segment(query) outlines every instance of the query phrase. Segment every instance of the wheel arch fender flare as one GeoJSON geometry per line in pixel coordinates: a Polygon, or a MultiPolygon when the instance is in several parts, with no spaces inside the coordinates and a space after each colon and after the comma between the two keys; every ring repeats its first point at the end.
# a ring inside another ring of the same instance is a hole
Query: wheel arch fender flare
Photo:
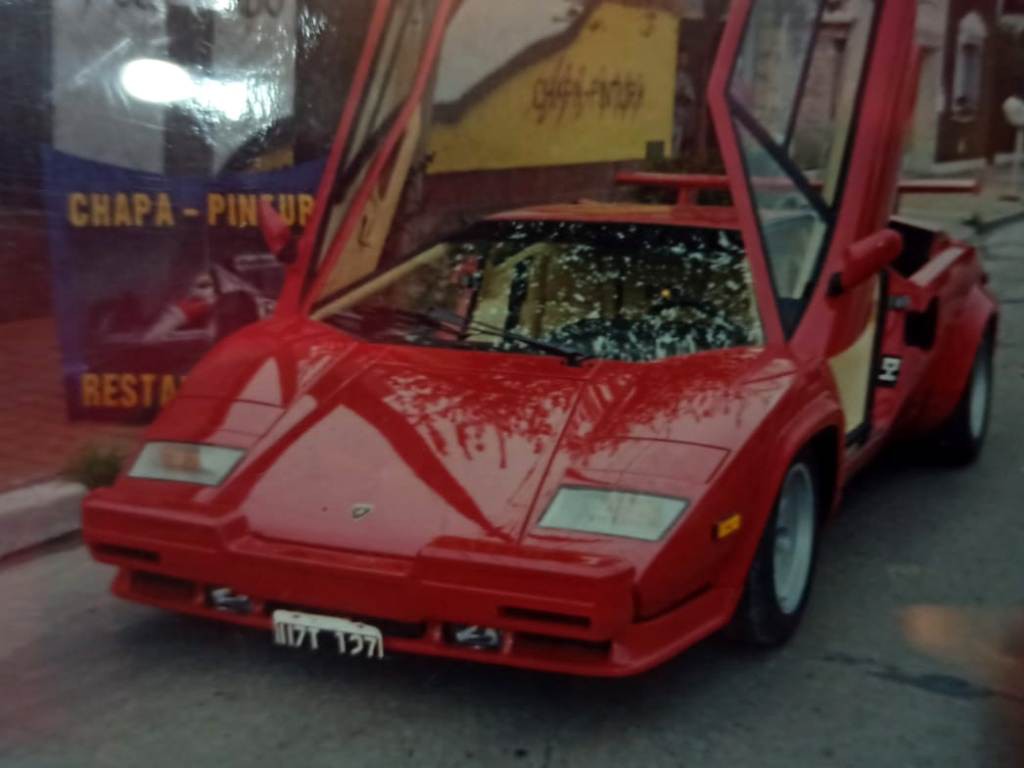
{"type": "Polygon", "coordinates": [[[824,462],[818,472],[824,472],[828,489],[826,493],[827,504],[823,504],[823,517],[829,517],[837,505],[843,480],[843,456],[845,437],[842,412],[836,396],[823,395],[810,403],[779,437],[776,453],[778,459],[767,466],[767,472],[760,480],[755,500],[758,512],[747,515],[748,523],[746,534],[729,567],[723,575],[723,585],[738,588],[741,593],[766,527],[771,517],[786,473],[800,454],[811,446],[824,462]]]}
{"type": "Polygon", "coordinates": [[[994,343],[998,330],[999,318],[998,305],[981,285],[974,287],[965,299],[962,309],[951,325],[950,332],[929,369],[928,398],[926,412],[926,428],[938,428],[951,417],[967,386],[979,347],[990,334],[994,343]]]}

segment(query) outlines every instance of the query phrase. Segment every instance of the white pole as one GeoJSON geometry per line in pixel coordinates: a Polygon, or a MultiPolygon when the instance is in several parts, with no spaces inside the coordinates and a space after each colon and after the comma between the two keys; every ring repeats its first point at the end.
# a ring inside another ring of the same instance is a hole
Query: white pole
{"type": "Polygon", "coordinates": [[[1012,187],[1010,193],[1013,199],[1021,199],[1021,184],[1022,164],[1024,164],[1024,99],[1023,94],[1011,96],[1004,102],[1003,109],[1006,120],[1016,131],[1016,143],[1013,157],[1012,170],[1012,187]]]}
{"type": "Polygon", "coordinates": [[[1017,129],[1015,151],[1013,160],[1012,181],[1012,192],[1016,195],[1020,194],[1021,190],[1021,175],[1022,163],[1024,163],[1024,127],[1017,129]]]}

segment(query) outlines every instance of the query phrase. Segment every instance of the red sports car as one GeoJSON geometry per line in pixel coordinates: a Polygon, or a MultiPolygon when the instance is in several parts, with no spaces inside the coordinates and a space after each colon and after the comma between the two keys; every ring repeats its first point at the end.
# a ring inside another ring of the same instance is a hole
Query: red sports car
{"type": "Polygon", "coordinates": [[[724,627],[755,645],[777,645],[791,636],[807,606],[821,527],[835,510],[844,485],[892,437],[931,436],[951,460],[967,463],[979,454],[987,428],[998,311],[976,251],[925,225],[894,218],[903,138],[916,91],[913,2],[868,1],[851,23],[844,80],[828,124],[801,119],[816,55],[832,55],[821,1],[735,0],[710,89],[715,124],[728,169],[727,178],[628,175],[622,182],[679,189],[675,205],[588,203],[537,207],[489,218],[382,267],[366,260],[392,226],[420,123],[422,99],[453,5],[436,0],[434,24],[402,31],[396,3],[380,2],[311,230],[298,242],[265,210],[267,240],[292,264],[277,315],[222,342],[196,369],[117,485],[88,497],[83,531],[94,558],[117,567],[114,594],[141,603],[266,630],[280,645],[373,657],[408,652],[586,675],[618,676],[642,673],[724,627]],[[732,206],[698,206],[699,192],[727,188],[732,206]],[[385,48],[417,66],[376,67],[385,48]],[[415,72],[402,88],[381,79],[415,72]]]}

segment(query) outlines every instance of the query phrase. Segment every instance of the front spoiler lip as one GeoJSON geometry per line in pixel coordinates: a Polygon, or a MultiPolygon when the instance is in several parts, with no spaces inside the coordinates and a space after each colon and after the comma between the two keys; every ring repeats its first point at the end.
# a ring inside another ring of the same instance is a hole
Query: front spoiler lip
{"type": "Polygon", "coordinates": [[[385,637],[385,649],[579,675],[617,677],[636,674],[657,665],[723,626],[737,597],[732,590],[710,589],[656,620],[635,623],[633,595],[634,567],[615,558],[535,551],[503,544],[449,539],[435,540],[412,560],[288,544],[253,536],[236,522],[135,509],[88,498],[83,515],[83,534],[94,558],[120,569],[112,588],[116,596],[160,608],[263,629],[271,628],[267,605],[288,605],[340,616],[374,617],[384,622],[422,623],[426,629],[421,638],[385,637]],[[498,653],[451,646],[442,635],[446,622],[502,628],[510,638],[542,637],[569,643],[564,649],[524,651],[512,640],[498,653]],[[133,589],[134,573],[163,575],[194,585],[188,599],[167,599],[133,589]],[[205,594],[210,587],[226,587],[252,598],[257,610],[252,616],[219,611],[209,605],[205,594]],[[608,647],[604,655],[591,652],[590,647],[608,647]]]}
{"type": "MultiPolygon", "coordinates": [[[[648,672],[721,629],[727,623],[730,610],[740,595],[736,590],[712,588],[671,613],[648,622],[629,625],[615,638],[608,643],[608,653],[600,658],[570,653],[523,653],[506,645],[499,653],[452,646],[443,640],[443,624],[431,621],[421,639],[385,636],[385,654],[397,653],[421,655],[551,673],[599,678],[623,678],[648,672]]],[[[267,632],[268,639],[272,631],[272,620],[266,615],[244,616],[207,607],[198,592],[196,600],[184,603],[143,597],[132,591],[129,581],[131,571],[120,569],[112,585],[112,593],[123,599],[161,609],[267,632]]]]}

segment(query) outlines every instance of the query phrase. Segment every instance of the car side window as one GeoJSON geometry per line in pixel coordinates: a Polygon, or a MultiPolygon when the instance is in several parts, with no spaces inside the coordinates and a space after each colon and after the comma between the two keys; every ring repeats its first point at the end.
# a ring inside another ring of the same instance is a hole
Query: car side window
{"type": "Polygon", "coordinates": [[[875,0],[850,4],[841,25],[833,22],[826,0],[755,0],[732,76],[728,96],[764,250],[788,333],[794,331],[816,285],[839,205],[876,12],[875,0]]]}

